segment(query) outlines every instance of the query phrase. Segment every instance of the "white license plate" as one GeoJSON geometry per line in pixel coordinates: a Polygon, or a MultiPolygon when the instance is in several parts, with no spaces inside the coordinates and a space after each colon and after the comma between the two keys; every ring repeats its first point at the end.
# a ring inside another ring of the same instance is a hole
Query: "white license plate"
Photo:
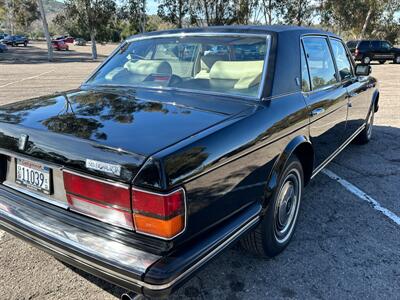
{"type": "Polygon", "coordinates": [[[51,169],[48,167],[28,160],[18,159],[16,161],[16,182],[29,188],[42,192],[46,194],[51,194],[51,169]]]}

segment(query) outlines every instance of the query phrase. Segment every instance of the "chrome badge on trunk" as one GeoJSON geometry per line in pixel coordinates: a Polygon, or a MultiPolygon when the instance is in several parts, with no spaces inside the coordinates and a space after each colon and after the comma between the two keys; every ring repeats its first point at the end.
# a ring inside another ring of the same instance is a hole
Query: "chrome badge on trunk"
{"type": "Polygon", "coordinates": [[[121,170],[121,166],[119,165],[112,164],[98,161],[89,159],[86,159],[86,168],[99,171],[106,173],[112,174],[118,176],[120,176],[121,170]]]}

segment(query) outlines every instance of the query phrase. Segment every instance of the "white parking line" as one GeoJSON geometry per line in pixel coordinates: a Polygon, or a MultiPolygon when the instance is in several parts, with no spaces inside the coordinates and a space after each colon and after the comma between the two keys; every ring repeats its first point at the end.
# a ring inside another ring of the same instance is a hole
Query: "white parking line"
{"type": "Polygon", "coordinates": [[[332,179],[337,181],[339,183],[349,191],[361,199],[371,204],[374,209],[380,212],[393,221],[398,225],[400,225],[400,217],[391,211],[381,206],[380,203],[364,192],[344,179],[340,177],[331,171],[327,169],[323,169],[322,172],[323,173],[332,179]]]}
{"type": "Polygon", "coordinates": [[[5,87],[13,84],[22,82],[28,80],[37,78],[46,74],[50,73],[54,71],[54,69],[46,72],[44,72],[42,73],[37,75],[21,79],[17,81],[11,82],[4,85],[0,86],[0,88],[4,88],[5,87]]]}

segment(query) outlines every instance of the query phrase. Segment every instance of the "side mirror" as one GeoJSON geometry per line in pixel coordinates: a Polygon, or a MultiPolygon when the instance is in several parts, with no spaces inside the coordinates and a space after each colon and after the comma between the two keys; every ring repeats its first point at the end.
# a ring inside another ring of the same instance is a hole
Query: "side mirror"
{"type": "Polygon", "coordinates": [[[371,72],[371,67],[370,65],[358,64],[356,66],[355,72],[357,76],[368,76],[371,72]]]}

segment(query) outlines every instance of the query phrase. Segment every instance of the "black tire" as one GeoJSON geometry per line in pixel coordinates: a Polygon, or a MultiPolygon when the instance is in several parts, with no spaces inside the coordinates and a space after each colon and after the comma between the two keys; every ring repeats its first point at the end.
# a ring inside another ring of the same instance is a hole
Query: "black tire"
{"type": "Polygon", "coordinates": [[[393,63],[398,64],[400,64],[400,55],[398,55],[394,58],[393,63]]]}
{"type": "Polygon", "coordinates": [[[382,60],[378,62],[381,64],[383,64],[387,61],[382,60]]]}
{"type": "Polygon", "coordinates": [[[293,235],[296,224],[304,186],[304,178],[302,165],[297,157],[293,155],[286,164],[285,168],[280,177],[278,186],[268,206],[267,210],[260,223],[254,230],[246,235],[241,241],[241,245],[246,249],[262,257],[274,257],[283,251],[289,243],[293,235]],[[285,218],[287,218],[286,223],[284,222],[285,218]],[[290,197],[286,197],[289,193],[290,197]]]}
{"type": "Polygon", "coordinates": [[[371,140],[372,136],[373,127],[374,119],[374,112],[375,114],[374,108],[372,108],[367,120],[365,128],[358,134],[354,141],[356,142],[354,143],[361,145],[366,144],[371,140]]]}
{"type": "Polygon", "coordinates": [[[364,56],[362,60],[362,64],[369,65],[371,61],[371,58],[367,55],[365,56],[364,56]]]}
{"type": "Polygon", "coordinates": [[[27,44],[29,43],[25,42],[24,43],[24,47],[27,47],[27,44]]]}

